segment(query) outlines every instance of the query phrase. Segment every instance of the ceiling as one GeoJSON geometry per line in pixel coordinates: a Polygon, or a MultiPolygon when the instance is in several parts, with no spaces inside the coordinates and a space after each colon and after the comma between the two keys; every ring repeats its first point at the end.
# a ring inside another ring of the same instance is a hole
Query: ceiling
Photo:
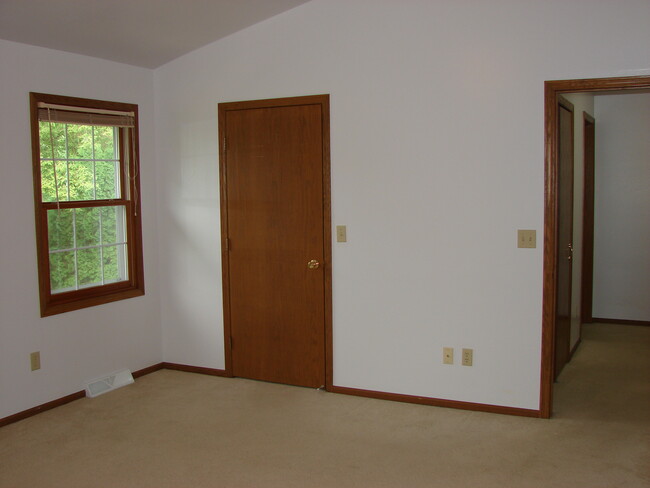
{"type": "Polygon", "coordinates": [[[309,0],[0,0],[0,39],[76,53],[148,68],[156,68],[184,54],[304,3],[309,0]]]}

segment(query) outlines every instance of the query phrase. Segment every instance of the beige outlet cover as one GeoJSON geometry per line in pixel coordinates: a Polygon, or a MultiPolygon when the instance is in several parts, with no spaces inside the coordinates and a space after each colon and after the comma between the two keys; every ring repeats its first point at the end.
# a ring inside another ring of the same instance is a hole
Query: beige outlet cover
{"type": "Polygon", "coordinates": [[[536,230],[523,230],[519,229],[518,232],[518,248],[536,248],[536,230]]]}
{"type": "Polygon", "coordinates": [[[454,359],[453,358],[453,348],[449,347],[443,347],[443,364],[453,364],[454,359]]]}
{"type": "Polygon", "coordinates": [[[336,228],[336,238],[337,242],[347,242],[347,237],[346,226],[344,225],[337,225],[336,228]]]}
{"type": "Polygon", "coordinates": [[[41,368],[40,359],[40,351],[38,351],[30,354],[30,360],[31,370],[33,371],[37,370],[41,368]]]}
{"type": "Polygon", "coordinates": [[[467,366],[472,366],[473,364],[473,349],[467,348],[463,348],[462,351],[462,365],[467,366]]]}

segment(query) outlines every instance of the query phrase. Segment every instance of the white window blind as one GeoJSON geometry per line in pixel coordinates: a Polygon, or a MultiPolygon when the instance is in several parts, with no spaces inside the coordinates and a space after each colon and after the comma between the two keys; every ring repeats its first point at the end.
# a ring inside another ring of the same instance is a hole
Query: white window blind
{"type": "Polygon", "coordinates": [[[49,104],[42,102],[38,102],[38,117],[40,121],[46,121],[56,123],[61,123],[100,126],[110,126],[131,128],[135,126],[135,114],[132,112],[124,112],[118,111],[61,105],[49,104]]]}

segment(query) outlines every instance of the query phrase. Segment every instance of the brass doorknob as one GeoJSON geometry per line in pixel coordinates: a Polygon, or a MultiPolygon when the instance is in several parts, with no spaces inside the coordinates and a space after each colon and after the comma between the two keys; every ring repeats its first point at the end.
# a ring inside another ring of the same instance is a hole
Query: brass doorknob
{"type": "Polygon", "coordinates": [[[315,269],[319,268],[320,264],[319,261],[313,259],[309,261],[307,265],[309,269],[315,269]]]}

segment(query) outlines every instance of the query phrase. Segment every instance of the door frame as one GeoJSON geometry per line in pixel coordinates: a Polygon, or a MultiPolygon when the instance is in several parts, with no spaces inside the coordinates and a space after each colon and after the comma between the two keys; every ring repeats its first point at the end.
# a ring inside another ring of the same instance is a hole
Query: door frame
{"type": "Polygon", "coordinates": [[[582,324],[593,322],[593,278],[594,226],[595,188],[595,129],[596,121],[594,117],[583,111],[583,138],[584,172],[583,183],[584,187],[583,200],[583,220],[582,265],[581,288],[581,295],[580,338],[582,335],[582,324]],[[587,132],[590,125],[589,131],[594,133],[589,141],[587,132]]]}
{"type": "Polygon", "coordinates": [[[625,77],[560,80],[545,81],[545,124],[544,197],[544,241],[542,323],[541,358],[540,403],[539,409],[541,418],[550,418],[552,413],[554,365],[554,344],[556,303],[555,296],[556,292],[557,238],[557,199],[558,195],[557,154],[558,143],[557,138],[557,110],[558,96],[563,93],[623,91],[650,89],[650,76],[631,76],[625,77]]]}
{"type": "Polygon", "coordinates": [[[325,389],[331,390],[333,382],[332,298],[331,185],[330,152],[330,127],[329,94],[305,96],[218,103],[218,119],[220,191],[221,232],[222,284],[224,331],[225,375],[233,378],[230,300],[229,248],[228,235],[227,178],[226,163],[226,115],[228,111],[251,109],[307,105],[321,105],[322,148],[323,194],[322,193],[323,211],[323,260],[322,265],[324,280],[324,299],[325,389]]]}
{"type": "MultiPolygon", "coordinates": [[[[570,133],[569,137],[570,145],[570,161],[569,165],[571,170],[570,181],[568,186],[570,195],[570,212],[569,233],[570,237],[569,244],[571,247],[571,260],[569,261],[567,282],[568,294],[568,333],[566,339],[566,343],[562,342],[562,348],[566,347],[566,356],[563,360],[560,370],[561,371],[571,359],[571,338],[573,299],[573,253],[574,217],[573,212],[575,208],[574,193],[575,195],[575,112],[574,105],[566,98],[562,95],[558,93],[557,98],[556,116],[560,116],[558,108],[562,108],[570,113],[570,133]]],[[[556,318],[554,333],[554,369],[553,373],[554,381],[557,381],[557,377],[559,373],[556,368],[558,360],[557,356],[558,352],[557,348],[558,344],[557,311],[556,309],[555,319],[556,318]]],[[[557,187],[559,190],[560,184],[560,173],[558,168],[558,177],[557,187]]],[[[560,253],[563,251],[556,245],[556,253],[560,253]]],[[[561,266],[562,258],[556,262],[556,266],[561,266]]],[[[559,135],[559,119],[555,122],[558,124],[557,131],[557,135],[559,135]]],[[[557,150],[561,151],[559,139],[557,145],[557,150]]],[[[560,213],[559,206],[556,216],[560,213]]],[[[559,159],[559,152],[556,155],[559,159]]],[[[561,222],[558,222],[558,229],[561,222]]]]}

